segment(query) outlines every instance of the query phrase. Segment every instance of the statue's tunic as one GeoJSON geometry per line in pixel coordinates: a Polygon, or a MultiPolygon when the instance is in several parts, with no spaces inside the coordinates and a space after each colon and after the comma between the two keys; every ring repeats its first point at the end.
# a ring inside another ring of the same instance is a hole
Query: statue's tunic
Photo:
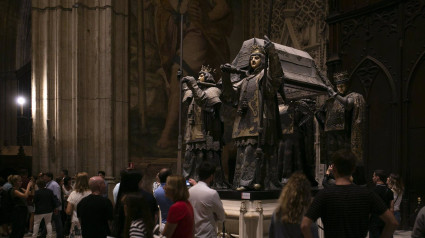
{"type": "Polygon", "coordinates": [[[287,105],[279,105],[279,111],[282,128],[282,138],[280,142],[278,151],[279,161],[278,165],[280,178],[288,179],[294,171],[303,171],[311,182],[315,182],[314,173],[314,136],[313,113],[311,106],[304,100],[298,100],[300,101],[291,102],[287,105]]]}
{"type": "Polygon", "coordinates": [[[351,92],[344,97],[348,98],[352,98],[354,103],[353,107],[349,110],[340,102],[333,98],[329,98],[321,112],[326,114],[326,116],[322,116],[324,123],[324,129],[327,139],[328,160],[333,153],[340,149],[351,149],[361,162],[363,159],[363,142],[362,133],[364,132],[365,114],[365,102],[362,95],[354,92],[351,92]]]}
{"type": "Polygon", "coordinates": [[[238,113],[235,119],[232,136],[237,147],[237,154],[235,171],[233,183],[234,188],[242,186],[252,188],[255,183],[264,183],[265,189],[275,189],[279,188],[277,169],[277,145],[279,141],[280,128],[277,105],[277,91],[283,82],[283,72],[277,54],[271,54],[269,60],[269,70],[266,85],[263,91],[264,106],[263,115],[263,119],[262,148],[264,155],[263,159],[258,165],[257,157],[255,153],[258,145],[258,139],[260,124],[260,108],[261,104],[260,89],[260,84],[264,74],[264,70],[260,69],[233,85],[234,92],[237,99],[238,113]],[[260,173],[262,178],[257,178],[260,173]]]}
{"type": "Polygon", "coordinates": [[[214,86],[200,88],[196,85],[189,90],[186,88],[183,99],[184,102],[189,101],[190,103],[188,109],[185,137],[186,146],[185,159],[183,166],[183,176],[187,179],[192,178],[198,181],[199,177],[197,170],[202,161],[206,160],[216,165],[216,170],[214,178],[214,183],[213,187],[218,188],[227,188],[221,163],[221,140],[223,128],[219,113],[221,104],[220,98],[221,90],[214,86]]]}

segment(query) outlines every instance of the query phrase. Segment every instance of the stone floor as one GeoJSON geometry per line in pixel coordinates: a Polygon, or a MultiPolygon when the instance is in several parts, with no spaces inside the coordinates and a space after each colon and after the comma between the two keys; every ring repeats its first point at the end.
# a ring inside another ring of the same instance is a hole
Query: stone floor
{"type": "MultiPolygon", "coordinates": [[[[396,230],[393,237],[396,238],[410,238],[411,236],[411,231],[407,230],[396,230]]],[[[25,234],[24,238],[25,237],[28,237],[26,238],[33,237],[30,234],[25,234]]],[[[1,238],[6,238],[9,236],[4,236],[0,235],[1,238]]],[[[55,235],[54,236],[55,238],[55,235]]]]}
{"type": "MultiPolygon", "coordinates": [[[[411,236],[411,231],[400,230],[396,230],[398,231],[395,231],[393,238],[410,238],[411,236]]],[[[28,234],[27,234],[23,237],[28,237],[28,238],[32,236],[28,234]]],[[[4,237],[2,236],[0,236],[0,237],[4,237]]]]}
{"type": "Polygon", "coordinates": [[[395,232],[393,237],[396,238],[410,238],[411,236],[411,231],[400,230],[396,230],[396,232],[395,232]]]}

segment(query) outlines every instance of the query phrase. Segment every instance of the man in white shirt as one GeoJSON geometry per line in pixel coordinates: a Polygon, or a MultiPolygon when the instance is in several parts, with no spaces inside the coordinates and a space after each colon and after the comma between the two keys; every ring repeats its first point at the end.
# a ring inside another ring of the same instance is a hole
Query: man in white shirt
{"type": "Polygon", "coordinates": [[[223,206],[217,191],[208,187],[213,183],[215,168],[213,164],[209,162],[204,162],[198,167],[198,172],[200,181],[196,185],[189,189],[190,196],[189,199],[194,211],[195,229],[195,237],[199,238],[206,237],[217,237],[217,233],[216,222],[223,222],[225,218],[225,214],[223,206]]]}

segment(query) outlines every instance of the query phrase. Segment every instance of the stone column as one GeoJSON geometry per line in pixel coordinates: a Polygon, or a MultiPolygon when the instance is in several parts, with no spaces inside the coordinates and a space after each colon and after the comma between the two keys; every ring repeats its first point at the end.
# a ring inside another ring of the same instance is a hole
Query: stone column
{"type": "Polygon", "coordinates": [[[128,6],[128,0],[115,1],[109,0],[87,1],[68,0],[59,1],[40,0],[32,2],[32,90],[33,138],[33,172],[44,171],[51,171],[56,174],[63,168],[67,168],[71,174],[82,171],[88,172],[90,176],[97,174],[97,170],[104,170],[107,176],[117,176],[122,168],[126,167],[128,159],[128,6]]]}

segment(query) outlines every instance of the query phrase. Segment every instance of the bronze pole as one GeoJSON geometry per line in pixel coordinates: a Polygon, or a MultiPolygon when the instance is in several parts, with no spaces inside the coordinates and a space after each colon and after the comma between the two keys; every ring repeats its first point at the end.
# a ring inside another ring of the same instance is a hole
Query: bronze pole
{"type": "Polygon", "coordinates": [[[182,67],[183,61],[183,21],[184,17],[182,13],[180,11],[180,63],[179,61],[180,65],[178,72],[177,78],[179,82],[179,125],[178,129],[179,133],[178,138],[178,148],[177,167],[177,174],[182,174],[182,122],[182,83],[183,65],[182,67]]]}
{"type": "Polygon", "coordinates": [[[139,92],[138,109],[140,118],[141,132],[144,133],[147,127],[146,122],[146,82],[145,77],[146,79],[145,66],[145,53],[144,30],[144,7],[143,0],[139,0],[138,15],[138,39],[137,48],[138,68],[139,86],[138,84],[139,92]]]}

